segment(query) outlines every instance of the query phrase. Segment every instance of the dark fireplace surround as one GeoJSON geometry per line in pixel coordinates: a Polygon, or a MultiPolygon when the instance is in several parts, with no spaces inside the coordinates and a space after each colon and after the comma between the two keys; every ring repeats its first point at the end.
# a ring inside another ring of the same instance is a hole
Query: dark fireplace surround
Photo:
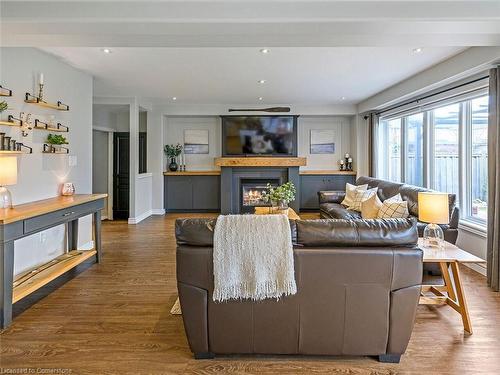
{"type": "MultiPolygon", "coordinates": [[[[268,182],[274,185],[280,185],[289,181],[293,182],[297,190],[296,201],[289,203],[291,207],[298,211],[299,183],[299,167],[221,167],[221,214],[228,214],[253,213],[253,206],[243,206],[243,202],[242,195],[245,187],[260,191],[268,182]]],[[[256,205],[263,205],[257,202],[256,205]]]]}

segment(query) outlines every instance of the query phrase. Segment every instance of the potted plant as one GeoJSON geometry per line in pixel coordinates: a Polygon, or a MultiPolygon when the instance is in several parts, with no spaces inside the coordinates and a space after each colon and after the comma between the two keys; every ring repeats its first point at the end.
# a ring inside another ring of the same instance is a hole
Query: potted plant
{"type": "Polygon", "coordinates": [[[164,148],[164,152],[166,155],[170,160],[168,167],[170,171],[177,171],[178,167],[178,165],[176,161],[176,158],[181,154],[183,147],[181,144],[177,143],[176,145],[165,145],[164,148]]]}
{"type": "Polygon", "coordinates": [[[288,209],[288,205],[290,202],[295,200],[296,188],[292,182],[288,182],[284,184],[274,188],[271,184],[267,184],[267,190],[263,192],[263,200],[266,202],[271,203],[272,211],[278,213],[285,213],[288,209]]]}
{"type": "Polygon", "coordinates": [[[55,152],[61,149],[59,147],[68,143],[67,139],[62,135],[54,134],[49,134],[46,141],[47,143],[50,147],[49,151],[51,152],[55,152]]]}
{"type": "Polygon", "coordinates": [[[0,104],[0,113],[1,113],[8,109],[8,105],[6,101],[1,101],[0,104]]]}

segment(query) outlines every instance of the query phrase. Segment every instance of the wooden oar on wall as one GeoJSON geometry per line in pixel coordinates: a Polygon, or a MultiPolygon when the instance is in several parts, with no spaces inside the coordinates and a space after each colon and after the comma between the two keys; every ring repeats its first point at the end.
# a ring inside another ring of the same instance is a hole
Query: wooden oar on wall
{"type": "Polygon", "coordinates": [[[271,108],[253,109],[230,109],[227,111],[232,112],[279,112],[290,112],[290,107],[269,107],[271,108]]]}

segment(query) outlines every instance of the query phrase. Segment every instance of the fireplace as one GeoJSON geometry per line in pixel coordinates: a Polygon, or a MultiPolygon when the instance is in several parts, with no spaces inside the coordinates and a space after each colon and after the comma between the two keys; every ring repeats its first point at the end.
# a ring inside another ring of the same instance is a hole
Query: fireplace
{"type": "MultiPolygon", "coordinates": [[[[297,189],[297,196],[300,197],[299,188],[299,170],[298,166],[267,166],[263,165],[254,167],[250,166],[235,167],[229,166],[222,166],[221,171],[221,214],[228,214],[254,213],[255,207],[269,205],[261,200],[262,193],[266,188],[268,183],[274,186],[280,185],[290,181],[294,183],[297,189]]],[[[250,163],[258,165],[261,158],[241,158],[246,162],[250,159],[259,159],[250,163]]],[[[298,199],[290,204],[293,209],[298,210],[298,199]]],[[[280,160],[283,158],[275,157],[277,158],[262,158],[263,159],[280,160]]]]}
{"type": "Polygon", "coordinates": [[[240,194],[240,213],[254,213],[254,207],[269,206],[269,204],[263,200],[263,193],[267,188],[268,183],[273,186],[277,186],[281,183],[279,179],[241,179],[240,182],[241,191],[240,194]]]}

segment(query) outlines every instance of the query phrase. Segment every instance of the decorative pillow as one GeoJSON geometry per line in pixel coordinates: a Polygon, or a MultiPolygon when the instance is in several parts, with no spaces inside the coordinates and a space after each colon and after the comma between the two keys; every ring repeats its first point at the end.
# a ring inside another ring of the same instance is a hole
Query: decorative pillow
{"type": "Polygon", "coordinates": [[[373,194],[372,196],[361,203],[361,214],[363,219],[376,219],[379,211],[382,206],[382,203],[379,198],[377,194],[373,194]]]}
{"type": "Polygon", "coordinates": [[[359,186],[346,183],[346,194],[344,200],[340,203],[343,205],[348,207],[351,206],[354,200],[356,191],[359,190],[367,190],[368,188],[368,184],[360,185],[359,186]]]}
{"type": "Polygon", "coordinates": [[[408,218],[409,214],[408,206],[406,201],[391,201],[392,197],[383,202],[381,207],[376,217],[380,219],[393,218],[408,218]]]}
{"type": "Polygon", "coordinates": [[[394,196],[389,198],[384,201],[385,202],[402,202],[403,200],[399,192],[398,194],[394,195],[394,196]]]}
{"type": "Polygon", "coordinates": [[[362,203],[377,193],[377,188],[371,188],[373,189],[363,190],[357,190],[355,193],[355,197],[353,201],[352,205],[349,206],[348,209],[360,212],[362,203]]]}

